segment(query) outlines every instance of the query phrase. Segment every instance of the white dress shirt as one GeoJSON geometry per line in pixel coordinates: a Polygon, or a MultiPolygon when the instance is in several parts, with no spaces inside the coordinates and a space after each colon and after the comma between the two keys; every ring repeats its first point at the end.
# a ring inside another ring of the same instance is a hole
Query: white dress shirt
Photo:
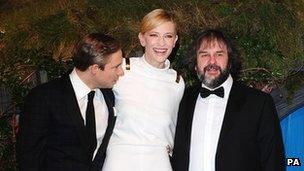
{"type": "MultiPolygon", "coordinates": [[[[233,80],[230,75],[227,80],[221,85],[224,89],[224,98],[219,97],[213,94],[212,94],[205,98],[202,98],[199,94],[196,103],[193,119],[191,139],[190,156],[189,171],[215,171],[215,159],[219,137],[225,112],[228,99],[230,91],[232,86],[233,80]]],[[[201,86],[207,88],[203,83],[201,86]]]]}
{"type": "MultiPolygon", "coordinates": [[[[93,101],[95,113],[96,133],[97,142],[97,146],[94,152],[94,158],[97,152],[97,150],[101,144],[108,124],[108,109],[103,96],[102,92],[98,89],[94,89],[95,93],[95,95],[93,101]]],[[[74,69],[69,76],[76,96],[83,120],[85,126],[86,120],[86,110],[87,106],[88,96],[87,94],[92,90],[81,80],[77,74],[75,69],[74,69]]]]}

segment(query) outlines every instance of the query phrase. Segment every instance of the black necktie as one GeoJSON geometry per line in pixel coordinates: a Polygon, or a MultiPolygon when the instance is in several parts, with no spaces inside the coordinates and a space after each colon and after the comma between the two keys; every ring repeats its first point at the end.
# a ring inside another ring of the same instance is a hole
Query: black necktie
{"type": "Polygon", "coordinates": [[[86,112],[86,133],[88,137],[89,147],[91,154],[92,158],[94,153],[97,144],[96,135],[95,116],[94,106],[93,104],[93,100],[95,93],[95,91],[91,91],[88,95],[88,100],[86,112]]]}
{"type": "Polygon", "coordinates": [[[220,87],[214,90],[211,90],[201,87],[200,92],[201,97],[204,98],[208,97],[210,94],[214,94],[218,96],[219,97],[223,98],[224,96],[224,88],[222,87],[220,87]]]}

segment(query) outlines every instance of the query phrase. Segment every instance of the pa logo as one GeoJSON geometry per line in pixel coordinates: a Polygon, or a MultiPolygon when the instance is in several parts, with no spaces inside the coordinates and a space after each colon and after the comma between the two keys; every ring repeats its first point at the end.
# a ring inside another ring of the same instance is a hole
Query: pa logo
{"type": "Polygon", "coordinates": [[[301,163],[299,158],[286,158],[287,166],[301,166],[301,163]]]}

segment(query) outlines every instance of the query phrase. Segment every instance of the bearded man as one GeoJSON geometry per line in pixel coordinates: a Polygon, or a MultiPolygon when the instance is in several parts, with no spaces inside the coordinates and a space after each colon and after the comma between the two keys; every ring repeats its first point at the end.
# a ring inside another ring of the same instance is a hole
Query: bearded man
{"type": "Polygon", "coordinates": [[[191,87],[185,91],[180,107],[176,132],[172,161],[173,171],[281,171],[285,170],[284,150],[282,140],[281,130],[278,117],[273,100],[270,95],[238,83],[231,77],[235,70],[234,64],[238,61],[236,54],[230,42],[224,34],[218,30],[206,30],[199,34],[194,41],[191,48],[192,54],[189,59],[190,64],[198,76],[200,83],[198,86],[191,87]]]}

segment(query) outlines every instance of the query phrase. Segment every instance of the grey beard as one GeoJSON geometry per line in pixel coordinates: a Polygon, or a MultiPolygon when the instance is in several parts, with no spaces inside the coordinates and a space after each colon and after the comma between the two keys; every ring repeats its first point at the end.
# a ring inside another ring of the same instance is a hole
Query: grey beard
{"type": "Polygon", "coordinates": [[[198,74],[198,78],[201,80],[204,85],[211,89],[213,89],[219,86],[224,83],[227,79],[230,73],[229,72],[227,69],[223,69],[225,70],[220,70],[220,75],[215,78],[210,80],[206,78],[204,74],[198,74]]]}

